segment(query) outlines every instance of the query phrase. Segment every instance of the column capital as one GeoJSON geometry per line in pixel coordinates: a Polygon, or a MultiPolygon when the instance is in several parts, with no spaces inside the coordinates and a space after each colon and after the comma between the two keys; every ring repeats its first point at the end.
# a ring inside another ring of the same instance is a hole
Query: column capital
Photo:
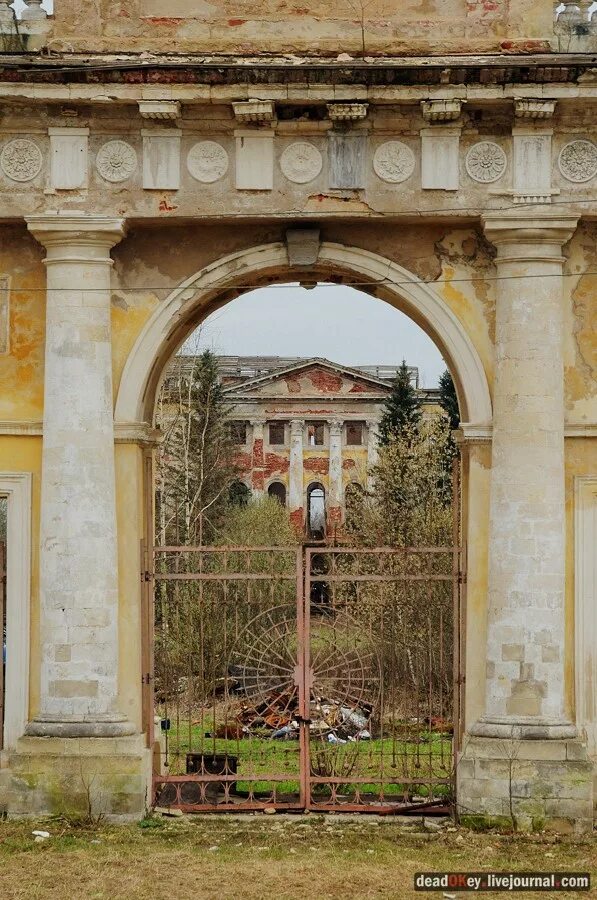
{"type": "Polygon", "coordinates": [[[48,213],[25,217],[29,231],[48,251],[48,259],[51,259],[56,251],[60,251],[60,257],[64,258],[65,248],[72,248],[73,259],[86,260],[108,256],[111,248],[123,238],[125,231],[125,219],[118,217],[71,213],[67,214],[55,213],[48,213]]]}
{"type": "Polygon", "coordinates": [[[482,223],[487,238],[498,249],[498,260],[509,259],[548,259],[557,260],[561,259],[561,248],[574,234],[579,216],[547,208],[549,209],[491,211],[482,216],[482,223]]]}
{"type": "Polygon", "coordinates": [[[304,419],[295,418],[291,418],[290,421],[291,429],[296,430],[304,428],[305,423],[304,419]]]}
{"type": "Polygon", "coordinates": [[[341,436],[342,428],[345,420],[335,418],[329,421],[328,426],[330,431],[330,435],[337,436],[341,436]]]}

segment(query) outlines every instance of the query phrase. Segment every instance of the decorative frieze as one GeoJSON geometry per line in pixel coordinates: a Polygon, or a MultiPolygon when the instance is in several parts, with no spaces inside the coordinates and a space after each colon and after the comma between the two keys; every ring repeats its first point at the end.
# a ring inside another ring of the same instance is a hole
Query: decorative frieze
{"type": "Polygon", "coordinates": [[[558,158],[558,168],[563,177],[572,182],[577,183],[587,182],[597,175],[597,146],[588,140],[574,140],[563,147],[558,158]]]}
{"type": "Polygon", "coordinates": [[[152,101],[139,101],[139,112],[142,118],[153,120],[169,120],[173,121],[181,117],[181,104],[177,101],[152,101]]]}
{"type": "Polygon", "coordinates": [[[422,153],[421,164],[422,170],[421,183],[422,189],[449,190],[459,190],[459,147],[461,128],[440,128],[434,127],[421,130],[421,149],[422,153]]]}
{"type": "Polygon", "coordinates": [[[88,143],[89,129],[72,127],[52,127],[47,130],[50,137],[50,177],[51,187],[55,190],[75,190],[87,187],[88,181],[88,143]]]}
{"type": "Polygon", "coordinates": [[[515,114],[516,118],[531,119],[547,119],[552,117],[554,113],[556,104],[555,100],[536,99],[532,98],[528,99],[523,98],[515,100],[515,114]]]}
{"type": "Polygon", "coordinates": [[[550,202],[552,191],[551,179],[552,157],[552,129],[537,130],[531,127],[517,127],[512,129],[513,141],[513,163],[514,169],[513,182],[514,202],[550,202]]]}
{"type": "Polygon", "coordinates": [[[275,107],[273,101],[269,100],[264,100],[253,99],[246,101],[234,102],[232,105],[235,118],[239,123],[246,124],[254,123],[255,124],[272,122],[275,118],[275,107]]]}
{"type": "Polygon", "coordinates": [[[399,141],[387,141],[380,145],[376,150],[373,157],[373,167],[376,174],[380,179],[388,183],[401,183],[411,177],[415,168],[415,156],[410,147],[399,141]]]}
{"type": "Polygon", "coordinates": [[[346,102],[344,103],[328,103],[327,107],[329,119],[333,122],[353,122],[360,121],[366,118],[368,111],[368,104],[361,102],[346,102]]]}
{"type": "Polygon", "coordinates": [[[239,130],[235,132],[236,142],[236,188],[240,190],[273,190],[274,135],[273,131],[247,130],[239,130]]]}
{"type": "Polygon", "coordinates": [[[150,190],[178,190],[180,186],[180,154],[181,136],[178,131],[151,131],[143,130],[143,188],[150,190]]]}
{"type": "Polygon", "coordinates": [[[138,163],[136,152],[130,144],[120,140],[113,140],[104,144],[98,151],[96,159],[96,168],[100,176],[106,181],[113,183],[118,183],[126,181],[136,173],[138,163]]]}
{"type": "Polygon", "coordinates": [[[507,158],[503,149],[493,141],[482,141],[473,145],[469,150],[465,159],[465,167],[470,178],[479,183],[484,184],[495,182],[505,173],[507,165],[507,158]]]}
{"type": "Polygon", "coordinates": [[[458,99],[435,99],[421,101],[421,108],[423,117],[425,121],[430,123],[456,121],[460,117],[462,109],[462,100],[458,99]]]}
{"type": "Polygon", "coordinates": [[[229,164],[228,153],[222,145],[214,141],[207,140],[196,143],[189,151],[187,158],[187,167],[193,178],[202,183],[213,183],[224,177],[228,170],[229,164]]]}
{"type": "Polygon", "coordinates": [[[365,163],[367,144],[367,134],[350,134],[330,132],[328,136],[330,174],[329,179],[329,188],[334,189],[360,189],[365,187],[365,163]]]}
{"type": "Polygon", "coordinates": [[[5,176],[15,182],[27,182],[36,178],[41,171],[43,163],[42,153],[38,145],[33,140],[22,138],[17,138],[8,142],[3,148],[0,155],[0,168],[5,176]]]}
{"type": "Polygon", "coordinates": [[[280,159],[280,168],[287,179],[292,182],[300,184],[307,183],[315,179],[321,172],[323,165],[323,158],[319,150],[314,144],[304,141],[300,141],[290,144],[282,153],[280,159]]]}

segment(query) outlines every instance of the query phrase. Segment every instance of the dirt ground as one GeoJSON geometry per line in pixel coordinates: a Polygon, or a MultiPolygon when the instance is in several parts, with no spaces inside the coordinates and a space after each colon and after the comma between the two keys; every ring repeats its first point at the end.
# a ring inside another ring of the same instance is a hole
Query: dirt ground
{"type": "MultiPolygon", "coordinates": [[[[373,817],[260,815],[231,817],[210,815],[175,818],[155,816],[133,826],[76,826],[57,819],[0,823],[0,899],[11,900],[179,900],[188,899],[241,900],[324,900],[340,898],[469,897],[468,893],[413,892],[413,875],[420,871],[536,870],[587,871],[597,880],[597,839],[574,840],[564,835],[515,836],[493,833],[477,833],[421,819],[407,823],[373,817]],[[50,838],[36,842],[31,832],[36,829],[50,831],[50,838]]],[[[570,898],[588,894],[555,892],[528,896],[570,898]]],[[[485,894],[492,899],[524,895],[511,892],[485,894]]]]}

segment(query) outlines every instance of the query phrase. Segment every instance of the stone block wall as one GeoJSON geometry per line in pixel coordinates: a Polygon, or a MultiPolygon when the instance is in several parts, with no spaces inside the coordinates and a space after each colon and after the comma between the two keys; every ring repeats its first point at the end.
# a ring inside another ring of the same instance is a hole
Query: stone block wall
{"type": "Polygon", "coordinates": [[[505,739],[470,737],[465,739],[463,750],[457,764],[458,808],[460,816],[468,816],[473,810],[477,818],[484,816],[489,821],[513,820],[517,830],[542,829],[546,823],[551,830],[591,832],[593,827],[593,766],[587,757],[586,747],[578,740],[540,740],[520,741],[505,739]]]}

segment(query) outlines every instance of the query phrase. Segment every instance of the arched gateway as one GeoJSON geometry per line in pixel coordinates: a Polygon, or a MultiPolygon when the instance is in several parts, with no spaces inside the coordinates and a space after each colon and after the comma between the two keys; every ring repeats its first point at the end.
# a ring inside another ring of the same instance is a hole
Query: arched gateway
{"type": "MultiPolygon", "coordinates": [[[[459,802],[469,810],[494,813],[506,809],[502,775],[516,747],[540,784],[552,785],[535,806],[554,814],[585,820],[591,801],[591,769],[571,718],[570,649],[570,610],[565,607],[564,398],[562,329],[562,247],[574,232],[576,218],[549,211],[487,214],[482,225],[498,252],[493,264],[479,231],[453,232],[444,244],[471,241],[480,249],[474,263],[463,263],[456,251],[439,250],[435,281],[418,277],[398,262],[351,242],[351,230],[336,225],[336,240],[319,244],[311,228],[302,233],[312,256],[296,260],[296,231],[255,247],[220,255],[206,232],[201,235],[212,258],[187,278],[174,277],[176,266],[157,273],[145,264],[158,250],[163,232],[131,232],[125,237],[122,219],[101,216],[49,215],[28,217],[28,229],[46,249],[47,291],[43,427],[39,536],[39,601],[34,600],[29,698],[20,710],[10,709],[11,730],[0,787],[9,811],[21,813],[77,800],[72,780],[92,775],[109,815],[140,815],[149,796],[151,752],[144,734],[150,712],[152,641],[147,584],[139,581],[139,546],[151,533],[151,458],[153,405],[164,367],[186,335],[211,311],[245,290],[277,280],[339,280],[354,284],[407,312],[435,339],[452,368],[463,413],[461,539],[468,547],[468,591],[466,621],[458,622],[460,639],[467,645],[463,720],[467,732],[458,759],[459,802]],[[496,306],[468,295],[451,283],[455,265],[469,284],[481,277],[496,306]],[[557,769],[562,788],[554,798],[552,771],[557,769]],[[572,783],[578,800],[582,814],[573,811],[572,783]],[[111,252],[117,283],[110,285],[111,252]],[[20,716],[25,729],[13,729],[20,716]],[[530,265],[533,278],[522,281],[530,265]]],[[[12,613],[7,622],[7,679],[26,681],[28,672],[15,656],[26,618],[12,613]]],[[[189,228],[184,266],[193,259],[196,236],[189,228]]],[[[31,276],[43,284],[35,256],[31,276]]],[[[397,243],[403,231],[396,225],[391,234],[397,243]]]]}
{"type": "MultiPolygon", "coordinates": [[[[461,457],[462,507],[458,544],[466,549],[466,608],[457,634],[466,648],[466,670],[457,672],[464,736],[457,752],[458,805],[469,814],[516,817],[519,828],[550,819],[591,829],[597,753],[597,474],[596,283],[597,129],[595,125],[595,16],[590,3],[555,4],[550,0],[389,4],[388,16],[373,4],[357,22],[349,4],[253,4],[215,3],[54,0],[52,16],[34,0],[19,4],[20,22],[0,3],[2,121],[0,130],[0,511],[6,511],[6,556],[0,547],[0,624],[5,619],[6,663],[0,678],[0,813],[60,812],[85,803],[91,789],[95,810],[111,817],[141,817],[151,795],[152,637],[149,610],[152,567],[139,551],[152,533],[153,404],[165,364],[183,339],[209,312],[244,290],[274,281],[338,280],[358,286],[409,314],[438,343],[454,375],[462,412],[461,457]]],[[[315,551],[300,588],[317,606],[322,645],[332,596],[331,563],[315,551]]],[[[302,451],[300,428],[290,428],[291,451],[302,451]]],[[[455,592],[464,593],[463,571],[454,564],[455,592]]],[[[290,510],[302,504],[301,490],[288,491],[290,510]]],[[[329,431],[337,461],[341,433],[329,431]]],[[[354,584],[343,589],[347,602],[359,594],[354,584]]]]}

